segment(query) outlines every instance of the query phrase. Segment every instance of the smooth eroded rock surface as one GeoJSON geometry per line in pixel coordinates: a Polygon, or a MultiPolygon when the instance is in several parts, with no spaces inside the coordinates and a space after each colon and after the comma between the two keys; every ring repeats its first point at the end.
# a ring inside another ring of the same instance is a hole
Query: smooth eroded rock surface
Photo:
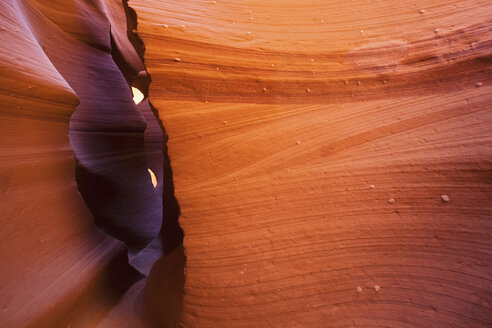
{"type": "Polygon", "coordinates": [[[138,33],[146,45],[145,63],[152,80],[149,96],[167,130],[177,198],[180,204],[186,260],[182,287],[182,307],[172,307],[161,301],[163,293],[151,294],[158,286],[170,293],[168,275],[157,265],[149,278],[147,301],[163,304],[149,311],[154,327],[488,327],[492,324],[491,185],[491,41],[490,2],[473,0],[457,1],[323,1],[185,1],[133,0],[128,4],[137,11],[138,33]]]}
{"type": "Polygon", "coordinates": [[[127,16],[122,1],[78,1],[8,0],[0,3],[0,40],[3,46],[0,52],[0,158],[0,220],[2,227],[0,234],[0,276],[2,283],[0,290],[0,327],[94,327],[133,283],[139,279],[139,273],[130,267],[125,245],[107,234],[125,242],[130,252],[130,263],[145,274],[163,251],[155,246],[149,251],[145,248],[159,237],[162,220],[162,198],[158,190],[153,188],[148,171],[146,149],[155,160],[151,167],[162,176],[162,160],[158,168],[158,157],[145,147],[145,138],[158,142],[160,129],[155,127],[152,135],[144,135],[146,121],[133,102],[127,79],[134,79],[144,68],[139,56],[127,36],[127,16]],[[114,57],[127,64],[120,68],[114,57]]]}

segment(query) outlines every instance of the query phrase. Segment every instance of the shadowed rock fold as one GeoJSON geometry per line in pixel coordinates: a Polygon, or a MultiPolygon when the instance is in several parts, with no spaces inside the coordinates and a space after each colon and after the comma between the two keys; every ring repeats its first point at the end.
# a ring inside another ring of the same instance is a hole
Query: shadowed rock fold
{"type": "MultiPolygon", "coordinates": [[[[134,268],[147,275],[154,261],[164,255],[160,232],[163,219],[162,195],[169,177],[164,177],[163,134],[147,100],[137,106],[133,103],[130,86],[134,85],[145,92],[149,81],[137,47],[136,37],[128,38],[128,29],[133,23],[127,21],[127,9],[121,1],[31,1],[12,0],[1,3],[2,21],[0,37],[5,46],[1,52],[2,86],[1,99],[3,156],[0,179],[2,187],[3,231],[1,241],[3,245],[1,277],[5,283],[2,289],[2,327],[28,327],[95,326],[133,283],[143,278],[134,268]],[[159,182],[154,190],[147,168],[156,173],[159,182]],[[97,230],[94,223],[109,235],[117,239],[111,238],[97,230]],[[128,249],[128,260],[123,244],[115,239],[123,241],[128,249]]],[[[172,204],[172,213],[179,213],[179,208],[172,204]]]]}

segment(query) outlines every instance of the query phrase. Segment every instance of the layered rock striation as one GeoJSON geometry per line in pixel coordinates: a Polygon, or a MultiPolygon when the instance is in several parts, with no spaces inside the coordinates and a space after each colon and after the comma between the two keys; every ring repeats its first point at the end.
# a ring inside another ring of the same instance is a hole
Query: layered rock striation
{"type": "Polygon", "coordinates": [[[1,20],[0,35],[3,46],[1,52],[1,150],[2,162],[0,174],[2,218],[1,289],[2,313],[0,321],[2,327],[93,327],[101,320],[129,287],[148,273],[154,261],[164,255],[160,232],[163,216],[162,197],[164,181],[163,132],[147,100],[135,106],[129,86],[136,86],[146,93],[149,80],[141,59],[143,48],[131,28],[136,23],[130,9],[120,1],[26,1],[10,0],[0,3],[1,20]],[[154,189],[149,174],[149,167],[156,174],[158,183],[154,189]]]}
{"type": "MultiPolygon", "coordinates": [[[[176,195],[181,207],[186,259],[181,312],[177,318],[157,308],[152,312],[155,327],[487,327],[491,325],[491,164],[491,40],[490,2],[484,1],[391,2],[377,1],[175,1],[139,0],[130,2],[139,19],[138,33],[146,45],[145,63],[153,81],[148,94],[169,134],[169,152],[173,166],[176,195]]],[[[162,303],[168,295],[153,293],[149,283],[149,299],[162,303]]],[[[158,265],[149,278],[165,277],[158,265]]]]}

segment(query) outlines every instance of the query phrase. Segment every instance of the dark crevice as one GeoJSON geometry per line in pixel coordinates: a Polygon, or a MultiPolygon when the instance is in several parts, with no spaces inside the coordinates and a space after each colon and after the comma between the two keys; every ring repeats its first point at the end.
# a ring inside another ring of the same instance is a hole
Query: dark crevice
{"type": "Polygon", "coordinates": [[[110,32],[111,55],[114,61],[120,70],[123,74],[127,83],[127,84],[131,86],[135,77],[135,75],[139,72],[134,72],[133,68],[128,63],[124,58],[120,50],[117,46],[113,37],[111,31],[110,32]]]}
{"type": "MultiPolygon", "coordinates": [[[[172,169],[167,144],[168,136],[156,109],[149,100],[148,103],[155,119],[159,126],[162,133],[162,171],[163,222],[160,234],[161,234],[163,249],[165,255],[169,254],[183,243],[183,231],[179,224],[180,209],[179,204],[175,196],[172,169]]],[[[133,76],[128,76],[132,71],[129,64],[125,61],[120,51],[112,40],[112,54],[115,62],[123,73],[130,85],[139,89],[144,95],[144,99],[148,98],[148,92],[151,81],[151,77],[148,73],[144,74],[141,72],[133,72],[133,76]]],[[[128,0],[123,0],[123,4],[125,9],[127,20],[127,36],[141,60],[144,64],[145,45],[136,32],[138,23],[136,13],[128,4],[128,0]]],[[[145,104],[138,106],[141,111],[145,104]]]]}
{"type": "MultiPolygon", "coordinates": [[[[179,223],[180,209],[179,204],[175,196],[172,169],[167,145],[168,137],[160,119],[158,119],[159,124],[163,132],[163,178],[163,208],[164,212],[163,215],[163,228],[161,231],[162,241],[163,239],[164,254],[169,254],[179,246],[183,244],[184,233],[179,223]]],[[[150,107],[156,117],[158,117],[157,109],[149,102],[150,107]]]]}
{"type": "MultiPolygon", "coordinates": [[[[151,271],[142,295],[141,312],[143,321],[147,327],[180,327],[180,319],[183,308],[183,297],[184,293],[186,257],[183,245],[184,232],[179,224],[180,207],[175,195],[172,167],[167,145],[168,136],[156,108],[152,104],[149,99],[149,86],[151,82],[151,76],[146,73],[139,72],[134,80],[130,81],[129,85],[137,88],[143,93],[146,100],[136,106],[145,116],[154,119],[153,123],[157,123],[161,133],[162,141],[161,147],[162,151],[161,166],[162,172],[160,180],[163,181],[157,187],[162,193],[163,204],[162,227],[160,233],[161,246],[164,256],[156,262],[151,271]]],[[[128,31],[127,29],[128,38],[131,42],[145,67],[144,59],[145,45],[135,32],[137,28],[137,16],[134,10],[128,6],[128,0],[122,0],[126,12],[128,31]]],[[[152,157],[148,161],[150,167],[152,163],[152,157]]],[[[117,55],[114,61],[118,63],[117,55]]],[[[148,129],[151,122],[148,121],[148,129]]]]}
{"type": "Polygon", "coordinates": [[[124,6],[127,20],[127,35],[129,40],[134,47],[136,52],[144,63],[145,44],[134,31],[136,31],[138,23],[137,16],[136,12],[128,4],[128,0],[122,0],[123,6],[124,6]]]}

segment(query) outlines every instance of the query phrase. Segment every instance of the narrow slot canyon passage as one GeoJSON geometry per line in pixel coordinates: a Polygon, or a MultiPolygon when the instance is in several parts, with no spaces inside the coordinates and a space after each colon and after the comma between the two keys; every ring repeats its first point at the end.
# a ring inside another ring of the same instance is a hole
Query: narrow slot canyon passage
{"type": "MultiPolygon", "coordinates": [[[[7,229],[2,241],[12,251],[4,253],[2,269],[5,285],[2,289],[3,314],[0,323],[1,327],[93,327],[104,324],[130,295],[139,296],[154,262],[181,245],[182,234],[178,224],[179,208],[174,198],[171,173],[165,147],[165,134],[146,96],[149,80],[142,61],[143,46],[134,35],[132,25],[136,25],[134,14],[122,1],[70,2],[57,2],[12,0],[2,3],[2,37],[6,43],[12,44],[10,61],[2,65],[5,90],[2,94],[3,131],[6,140],[16,141],[10,147],[2,143],[8,165],[2,168],[3,191],[21,199],[31,193],[33,201],[8,204],[7,229]],[[24,182],[16,184],[14,178],[27,170],[34,172],[23,176],[24,182]],[[168,212],[163,207],[163,198],[171,202],[168,212]]],[[[132,326],[138,323],[136,313],[125,319],[124,324],[132,326]]]]}
{"type": "Polygon", "coordinates": [[[0,3],[0,137],[0,281],[0,326],[7,328],[86,328],[268,328],[423,327],[484,328],[492,326],[492,110],[492,39],[491,2],[482,0],[349,1],[255,0],[5,0],[0,3]]]}

